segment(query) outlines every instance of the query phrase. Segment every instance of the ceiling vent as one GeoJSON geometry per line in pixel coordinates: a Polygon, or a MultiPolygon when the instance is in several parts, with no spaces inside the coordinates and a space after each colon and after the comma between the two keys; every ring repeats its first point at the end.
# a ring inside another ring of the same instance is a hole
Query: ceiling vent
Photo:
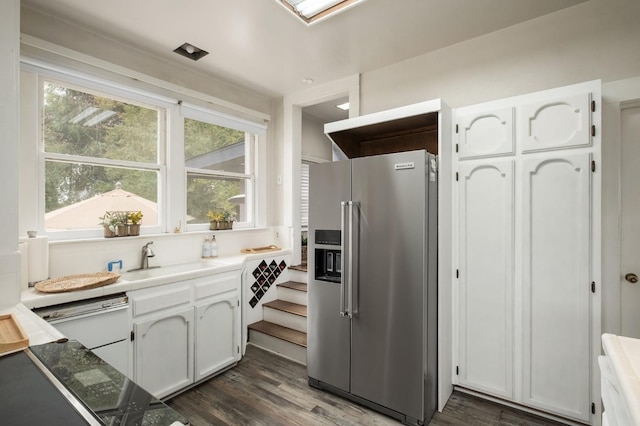
{"type": "Polygon", "coordinates": [[[172,51],[181,55],[196,61],[207,55],[209,52],[201,49],[189,43],[185,43],[172,51]]]}

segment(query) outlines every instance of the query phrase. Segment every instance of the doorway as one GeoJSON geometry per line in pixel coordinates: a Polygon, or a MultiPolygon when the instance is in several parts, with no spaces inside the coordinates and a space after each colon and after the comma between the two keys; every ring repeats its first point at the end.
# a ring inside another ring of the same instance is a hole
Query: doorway
{"type": "Polygon", "coordinates": [[[620,285],[621,335],[640,339],[640,282],[638,282],[640,275],[640,185],[640,168],[637,163],[640,158],[640,103],[621,109],[621,131],[620,212],[621,273],[620,285]]]}

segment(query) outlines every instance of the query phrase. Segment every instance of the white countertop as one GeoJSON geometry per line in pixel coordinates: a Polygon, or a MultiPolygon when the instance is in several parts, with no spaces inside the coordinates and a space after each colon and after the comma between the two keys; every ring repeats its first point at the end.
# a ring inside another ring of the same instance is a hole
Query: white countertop
{"type": "Polygon", "coordinates": [[[28,308],[36,308],[54,305],[140,289],[196,278],[212,274],[238,270],[243,268],[245,261],[260,258],[278,256],[290,254],[290,250],[281,250],[257,254],[246,254],[208,259],[202,259],[191,262],[172,265],[164,265],[159,268],[150,269],[128,273],[124,271],[116,283],[92,289],[58,293],[41,293],[31,287],[21,292],[21,303],[28,308]]]}
{"type": "Polygon", "coordinates": [[[14,314],[21,327],[27,335],[29,339],[29,345],[37,345],[51,342],[66,337],[51,325],[42,319],[25,306],[21,304],[15,306],[0,308],[0,314],[14,314]]]}
{"type": "Polygon", "coordinates": [[[602,343],[604,351],[610,362],[611,367],[619,382],[621,392],[628,412],[634,424],[640,425],[640,339],[618,336],[611,334],[603,334],[602,339],[602,343]]]}

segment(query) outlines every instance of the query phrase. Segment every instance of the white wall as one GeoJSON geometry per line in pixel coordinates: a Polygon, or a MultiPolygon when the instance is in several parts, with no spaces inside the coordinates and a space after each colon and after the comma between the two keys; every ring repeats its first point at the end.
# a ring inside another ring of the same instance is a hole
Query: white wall
{"type": "Polygon", "coordinates": [[[19,301],[19,270],[20,258],[17,252],[18,246],[18,166],[19,116],[19,28],[20,4],[19,0],[3,0],[0,4],[0,94],[0,147],[2,151],[0,158],[0,194],[3,204],[0,210],[0,283],[0,305],[13,305],[19,301]]]}
{"type": "Polygon", "coordinates": [[[618,195],[619,143],[619,102],[640,98],[640,78],[631,78],[640,75],[640,2],[632,0],[593,0],[552,14],[361,75],[361,113],[366,114],[434,98],[440,98],[454,108],[596,79],[603,80],[603,99],[604,129],[602,153],[603,157],[603,258],[602,273],[603,281],[602,332],[619,332],[619,266],[618,195]]]}
{"type": "Polygon", "coordinates": [[[90,27],[89,23],[82,29],[71,25],[58,19],[43,14],[27,7],[23,7],[20,24],[21,32],[58,45],[140,72],[167,82],[171,83],[222,99],[232,103],[269,114],[271,109],[271,99],[242,87],[225,82],[197,72],[187,66],[168,62],[119,42],[93,33],[86,29],[90,27]]]}
{"type": "Polygon", "coordinates": [[[640,58],[638,47],[640,40],[640,2],[633,0],[594,0],[480,37],[361,75],[361,113],[365,114],[439,97],[453,108],[601,78],[604,82],[640,75],[640,58]]]}
{"type": "Polygon", "coordinates": [[[303,109],[302,122],[302,139],[301,154],[303,158],[310,157],[331,161],[332,157],[331,142],[324,134],[324,122],[314,117],[305,114],[303,109]]]}

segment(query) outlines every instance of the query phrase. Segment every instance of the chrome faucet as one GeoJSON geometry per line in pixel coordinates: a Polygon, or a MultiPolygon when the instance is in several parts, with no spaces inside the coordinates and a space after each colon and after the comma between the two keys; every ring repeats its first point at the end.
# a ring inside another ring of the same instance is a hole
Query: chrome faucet
{"type": "Polygon", "coordinates": [[[143,246],[141,256],[141,264],[140,269],[148,269],[149,267],[148,262],[148,258],[156,256],[155,255],[155,254],[151,248],[148,246],[154,243],[151,241],[149,242],[143,246]]]}
{"type": "Polygon", "coordinates": [[[128,272],[149,269],[158,268],[161,266],[154,266],[150,267],[148,263],[148,259],[155,256],[155,254],[149,245],[153,244],[153,241],[150,241],[142,247],[141,256],[141,263],[139,268],[132,269],[127,271],[128,272]]]}

